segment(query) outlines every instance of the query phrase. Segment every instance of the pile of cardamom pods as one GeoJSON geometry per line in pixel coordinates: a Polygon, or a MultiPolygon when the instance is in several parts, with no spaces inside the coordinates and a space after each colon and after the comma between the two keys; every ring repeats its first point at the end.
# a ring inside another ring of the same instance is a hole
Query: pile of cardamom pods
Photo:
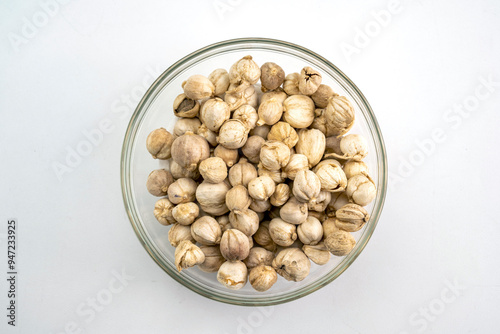
{"type": "Polygon", "coordinates": [[[301,72],[287,74],[277,63],[267,62],[260,67],[249,55],[235,62],[228,71],[218,68],[207,76],[193,75],[182,84],[183,92],[172,101],[174,113],[178,118],[171,133],[164,128],[154,129],[145,140],[147,149],[154,159],[169,160],[169,168],[153,170],[147,180],[147,188],[152,195],[162,197],[155,204],[154,215],[161,225],[171,226],[167,237],[175,250],[175,264],[178,270],[196,266],[204,272],[217,272],[217,280],[229,289],[240,289],[249,281],[256,291],[266,291],[276,282],[279,275],[290,281],[301,281],[310,273],[311,261],[322,266],[333,256],[346,256],[357,243],[351,233],[360,230],[370,218],[364,207],[376,198],[376,187],[363,160],[368,154],[367,140],[358,134],[347,134],[355,122],[355,110],[348,99],[335,93],[331,87],[322,83],[322,75],[310,67],[304,67],[301,72]]]}

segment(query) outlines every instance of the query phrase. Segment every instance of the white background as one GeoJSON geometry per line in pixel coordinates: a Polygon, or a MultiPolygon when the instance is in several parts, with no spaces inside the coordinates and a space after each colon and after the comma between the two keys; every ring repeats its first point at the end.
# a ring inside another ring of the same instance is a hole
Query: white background
{"type": "Polygon", "coordinates": [[[372,13],[389,9],[389,1],[252,1],[242,0],[200,1],[150,1],[74,0],[51,8],[53,14],[48,19],[38,1],[1,1],[0,6],[0,251],[1,269],[5,274],[6,224],[8,218],[18,218],[18,267],[19,271],[17,328],[6,325],[7,285],[2,273],[0,278],[0,333],[309,333],[495,333],[500,303],[499,235],[499,177],[500,75],[500,3],[496,1],[403,1],[382,29],[372,13]],[[351,267],[332,284],[304,298],[279,306],[260,309],[227,305],[206,299],[177,284],[152,261],[132,231],[123,207],[119,177],[120,152],[125,129],[139,99],[132,97],[153,82],[152,73],[158,74],[182,56],[208,44],[226,39],[251,36],[277,38],[307,47],[332,61],[356,83],[373,107],[385,137],[392,180],[380,222],[368,246],[351,267]],[[83,132],[95,130],[107,118],[112,127],[81,161],[73,161],[73,167],[58,178],[53,165],[66,163],[68,152],[87,140],[83,132]],[[115,274],[123,271],[132,278],[95,314],[77,312],[90,309],[87,303],[113,284],[115,274]],[[128,108],[127,118],[120,118],[113,111],[118,106],[128,108]],[[435,132],[442,132],[444,140],[428,144],[435,132]],[[463,114],[454,113],[454,106],[468,104],[463,114]],[[359,32],[367,29],[372,36],[363,41],[359,32]],[[490,80],[497,83],[486,87],[482,82],[490,80]],[[41,27],[29,30],[28,25],[35,23],[41,27]]]}

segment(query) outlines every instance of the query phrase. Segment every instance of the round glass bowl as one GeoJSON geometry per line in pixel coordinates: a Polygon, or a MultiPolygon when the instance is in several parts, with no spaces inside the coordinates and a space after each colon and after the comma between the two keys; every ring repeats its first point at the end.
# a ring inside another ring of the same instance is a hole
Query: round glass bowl
{"type": "Polygon", "coordinates": [[[124,140],[121,162],[121,180],[124,203],[132,225],[141,243],[158,265],[174,279],[188,288],[206,297],[226,303],[251,306],[273,305],[286,302],[300,298],[330,283],[349,267],[366,245],[374,230],[382,210],[386,192],[387,174],[386,154],[381,133],[374,115],[366,99],[357,87],[336,67],[326,59],[303,47],[282,41],[257,38],[245,38],[225,41],[210,45],[188,55],[171,66],[152,84],[139,104],[131,119],[124,140]],[[168,167],[168,161],[154,160],[146,149],[146,139],[149,133],[156,128],[163,127],[171,132],[176,120],[172,108],[175,97],[182,92],[181,84],[191,75],[200,74],[207,76],[215,69],[224,68],[228,70],[233,63],[247,55],[251,55],[260,66],[265,62],[274,62],[280,65],[286,73],[299,72],[305,66],[309,66],[319,71],[322,75],[324,84],[330,85],[336,93],[346,96],[354,106],[356,114],[355,126],[349,133],[363,134],[369,144],[369,154],[365,160],[378,189],[376,198],[373,203],[366,208],[371,216],[370,221],[359,231],[353,234],[357,243],[354,249],[345,257],[332,257],[329,263],[323,266],[312,265],[310,275],[301,282],[290,282],[280,277],[275,285],[266,292],[256,292],[248,282],[244,288],[235,291],[227,289],[216,280],[216,273],[206,273],[196,268],[186,269],[179,273],[174,266],[174,249],[168,241],[168,231],[170,227],[159,224],[153,214],[154,205],[158,198],[149,194],[145,185],[149,173],[155,169],[168,167]]]}

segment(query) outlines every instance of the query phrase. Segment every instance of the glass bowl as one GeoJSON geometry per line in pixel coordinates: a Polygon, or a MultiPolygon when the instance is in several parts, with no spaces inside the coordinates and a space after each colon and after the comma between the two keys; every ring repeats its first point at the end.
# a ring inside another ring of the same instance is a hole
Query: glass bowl
{"type": "Polygon", "coordinates": [[[259,38],[242,38],[215,43],[192,53],[178,61],[165,71],[152,85],[141,100],[130,121],[124,140],[121,161],[121,180],[124,203],[133,228],[143,246],[159,266],[175,280],[198,294],[222,302],[240,305],[253,306],[273,305],[297,299],[315,291],[330,283],[346,270],[362,251],[371,237],[381,213],[386,193],[387,173],[387,163],[383,139],[373,111],[363,95],[350,79],[329,61],[306,48],[283,41],[259,38]],[[331,86],[337,94],[347,96],[355,108],[356,116],[355,127],[348,133],[358,133],[364,135],[369,144],[369,154],[365,160],[377,187],[377,198],[366,208],[371,216],[370,221],[359,231],[353,234],[357,243],[354,249],[345,257],[332,257],[328,264],[322,266],[312,265],[310,275],[302,282],[290,282],[280,277],[275,285],[266,292],[256,292],[248,282],[244,288],[235,291],[227,289],[216,280],[216,273],[206,273],[196,268],[191,268],[178,273],[174,264],[174,248],[170,245],[167,235],[170,227],[159,224],[153,214],[154,205],[158,198],[149,194],[145,185],[148,175],[152,170],[167,167],[169,162],[153,159],[146,149],[146,139],[151,130],[162,127],[172,131],[176,118],[172,112],[173,99],[182,92],[181,84],[189,75],[200,74],[207,76],[216,68],[229,68],[235,61],[250,54],[259,65],[269,61],[279,64],[287,73],[298,72],[306,65],[319,70],[323,77],[323,83],[331,86]]]}

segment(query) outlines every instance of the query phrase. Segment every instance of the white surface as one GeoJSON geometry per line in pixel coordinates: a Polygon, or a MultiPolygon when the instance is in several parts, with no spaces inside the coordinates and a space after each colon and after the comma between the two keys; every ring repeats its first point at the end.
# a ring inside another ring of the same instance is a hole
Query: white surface
{"type": "Polygon", "coordinates": [[[500,83],[499,4],[495,1],[401,1],[401,10],[351,58],[342,53],[341,45],[353,44],[357,30],[372,26],[373,12],[388,8],[388,1],[279,1],[246,1],[242,0],[198,1],[71,1],[53,10],[53,16],[16,50],[9,40],[15,34],[22,37],[23,24],[42,12],[38,1],[8,1],[0,3],[0,154],[0,217],[2,224],[0,228],[0,310],[6,307],[5,255],[7,218],[17,217],[19,245],[18,327],[7,326],[5,312],[1,311],[1,333],[271,333],[281,332],[392,333],[496,333],[495,323],[500,307],[499,271],[498,263],[500,227],[497,213],[500,182],[498,167],[500,84],[496,85],[466,117],[447,114],[454,105],[470,101],[483,77],[500,83]],[[332,284],[300,300],[274,307],[257,309],[227,305],[203,298],[174,282],[151,260],[134,235],[123,208],[119,178],[119,160],[124,131],[138,98],[132,97],[128,107],[126,99],[154,81],[152,77],[189,52],[216,41],[245,36],[258,36],[282,39],[307,47],[330,59],[354,81],[370,101],[385,136],[393,185],[389,190],[384,211],[371,241],[356,262],[332,284]],[[81,161],[58,179],[53,169],[55,161],[66,165],[67,147],[74,149],[87,139],[82,132],[98,129],[103,121],[108,131],[81,161]],[[417,142],[429,139],[437,128],[446,136],[428,155],[419,155],[417,142]],[[123,270],[134,277],[121,289],[113,275],[123,270]],[[91,299],[111,297],[91,312],[91,299]],[[456,282],[462,287],[454,294],[448,287],[456,282]],[[408,173],[405,161],[417,162],[408,173]],[[221,14],[215,6],[224,6],[227,11],[221,14]]]}

